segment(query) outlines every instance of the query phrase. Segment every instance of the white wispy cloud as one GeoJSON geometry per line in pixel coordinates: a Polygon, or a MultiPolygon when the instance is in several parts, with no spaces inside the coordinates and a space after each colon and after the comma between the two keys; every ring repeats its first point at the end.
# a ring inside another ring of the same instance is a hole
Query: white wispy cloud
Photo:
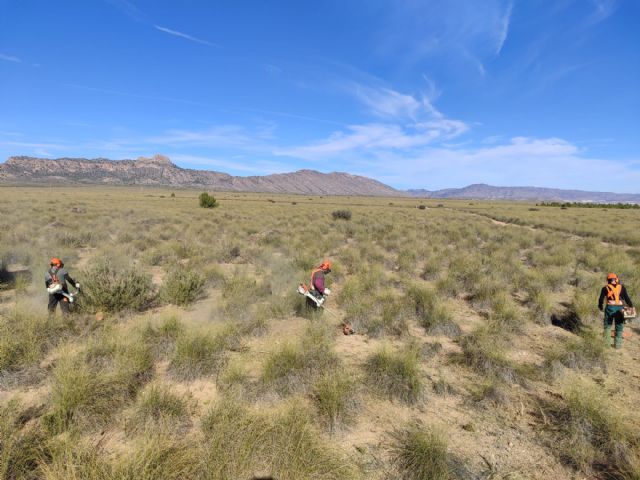
{"type": "Polygon", "coordinates": [[[146,14],[139,9],[134,3],[128,0],[106,0],[106,2],[110,4],[116,8],[129,17],[138,22],[144,22],[147,18],[146,14]]]}
{"type": "Polygon", "coordinates": [[[495,56],[500,54],[508,36],[511,17],[513,9],[513,3],[509,3],[504,14],[500,17],[498,26],[497,35],[497,40],[495,52],[495,56]]]}
{"type": "Polygon", "coordinates": [[[594,9],[587,19],[587,24],[591,25],[602,22],[614,14],[617,9],[618,5],[618,0],[591,0],[591,2],[594,6],[594,9]]]}
{"type": "Polygon", "coordinates": [[[418,188],[435,189],[464,186],[474,183],[483,183],[506,186],[534,186],[583,189],[598,191],[635,192],[640,181],[640,169],[632,167],[632,162],[623,163],[605,159],[590,158],[573,143],[557,138],[543,138],[515,137],[502,142],[479,146],[461,147],[438,145],[425,145],[420,148],[399,151],[387,149],[365,149],[333,156],[325,155],[322,162],[326,165],[334,165],[338,162],[342,170],[369,176],[390,184],[398,188],[418,188]],[[611,176],[603,180],[602,171],[611,172],[611,176]],[[568,176],[562,172],[572,172],[568,176]]]}
{"type": "Polygon", "coordinates": [[[421,102],[412,96],[400,93],[388,88],[377,88],[356,84],[354,87],[354,92],[357,98],[376,115],[382,117],[404,117],[415,118],[422,107],[421,102]]]}
{"type": "Polygon", "coordinates": [[[154,25],[154,28],[162,32],[175,36],[186,39],[193,42],[209,46],[215,48],[220,48],[220,45],[198,38],[188,34],[157,25],[154,25]]]}
{"type": "Polygon", "coordinates": [[[22,61],[21,59],[15,56],[0,53],[0,60],[9,61],[7,62],[21,63],[22,61]]]}
{"type": "Polygon", "coordinates": [[[434,106],[425,94],[421,98],[399,92],[387,87],[353,84],[349,90],[372,114],[386,121],[381,122],[350,125],[344,129],[334,132],[325,139],[302,145],[274,149],[274,154],[283,155],[311,160],[317,160],[337,154],[349,154],[350,152],[412,149],[430,144],[437,141],[445,141],[457,137],[468,130],[468,125],[461,120],[449,119],[434,106]]]}

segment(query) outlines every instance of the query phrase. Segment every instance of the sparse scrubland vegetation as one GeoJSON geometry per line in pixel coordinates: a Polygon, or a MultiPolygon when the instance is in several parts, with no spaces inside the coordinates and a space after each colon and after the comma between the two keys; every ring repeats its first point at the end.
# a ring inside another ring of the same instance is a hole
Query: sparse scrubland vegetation
{"type": "Polygon", "coordinates": [[[603,340],[597,297],[607,271],[618,273],[633,299],[640,303],[638,209],[538,208],[532,204],[361,198],[215,193],[217,209],[197,208],[199,192],[103,188],[59,188],[57,194],[69,208],[63,216],[44,188],[6,188],[0,190],[0,269],[16,264],[32,273],[0,288],[0,477],[11,479],[250,479],[270,476],[276,479],[640,479],[638,329],[632,324],[621,351],[613,351],[603,340]],[[73,315],[47,317],[43,275],[50,257],[60,257],[83,288],[73,315]],[[296,288],[325,257],[333,261],[327,311],[309,312],[296,288]],[[357,335],[342,335],[341,323],[350,322],[357,335]],[[602,228],[604,215],[616,228],[602,228]]]}

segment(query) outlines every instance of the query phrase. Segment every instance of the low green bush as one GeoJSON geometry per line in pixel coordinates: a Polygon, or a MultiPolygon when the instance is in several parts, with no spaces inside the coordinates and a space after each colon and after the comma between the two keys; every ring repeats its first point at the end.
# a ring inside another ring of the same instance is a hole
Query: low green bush
{"type": "Polygon", "coordinates": [[[205,282],[204,276],[193,270],[182,267],[174,269],[167,274],[160,292],[160,297],[164,302],[176,305],[185,306],[190,304],[199,298],[202,293],[205,282]]]}
{"type": "Polygon", "coordinates": [[[140,310],[149,304],[153,294],[153,288],[150,276],[142,272],[136,267],[132,265],[117,265],[108,258],[104,257],[92,261],[89,267],[81,273],[82,285],[82,294],[81,298],[82,306],[92,311],[115,312],[126,310],[140,310]]]}
{"type": "Polygon", "coordinates": [[[332,216],[334,220],[342,219],[345,220],[351,220],[352,216],[352,212],[350,210],[346,210],[342,209],[344,210],[336,210],[332,212],[332,216]]]}
{"type": "Polygon", "coordinates": [[[199,195],[199,203],[200,207],[205,208],[214,208],[218,206],[218,204],[217,200],[206,192],[204,192],[199,195]]]}

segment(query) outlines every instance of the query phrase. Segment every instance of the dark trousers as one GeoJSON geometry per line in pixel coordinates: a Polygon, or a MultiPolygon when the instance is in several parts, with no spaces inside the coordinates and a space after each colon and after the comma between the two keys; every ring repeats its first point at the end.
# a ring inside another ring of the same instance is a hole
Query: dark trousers
{"type": "Polygon", "coordinates": [[[49,294],[48,309],[50,315],[55,315],[55,310],[57,305],[60,304],[61,311],[63,315],[67,315],[69,312],[69,303],[67,298],[63,295],[59,293],[54,294],[49,294]]]}

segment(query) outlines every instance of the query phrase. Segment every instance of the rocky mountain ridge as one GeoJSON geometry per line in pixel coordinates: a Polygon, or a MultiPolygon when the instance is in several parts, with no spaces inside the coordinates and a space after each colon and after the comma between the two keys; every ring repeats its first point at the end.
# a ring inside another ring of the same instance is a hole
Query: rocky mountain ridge
{"type": "Polygon", "coordinates": [[[497,200],[526,201],[548,201],[571,202],[616,203],[640,203],[640,194],[627,193],[596,192],[536,187],[501,187],[484,184],[474,184],[461,188],[455,188],[430,191],[421,189],[413,190],[407,190],[409,194],[416,197],[425,198],[458,199],[497,200]]]}
{"type": "Polygon", "coordinates": [[[0,183],[29,184],[88,184],[166,186],[207,188],[212,190],[323,195],[346,195],[401,196],[406,194],[373,179],[341,172],[323,173],[312,170],[301,170],[289,173],[241,177],[213,171],[187,169],[179,167],[171,162],[169,158],[161,155],[156,155],[150,158],[142,157],[135,160],[121,160],[72,158],[44,159],[24,156],[10,157],[5,163],[0,165],[0,183]]]}

